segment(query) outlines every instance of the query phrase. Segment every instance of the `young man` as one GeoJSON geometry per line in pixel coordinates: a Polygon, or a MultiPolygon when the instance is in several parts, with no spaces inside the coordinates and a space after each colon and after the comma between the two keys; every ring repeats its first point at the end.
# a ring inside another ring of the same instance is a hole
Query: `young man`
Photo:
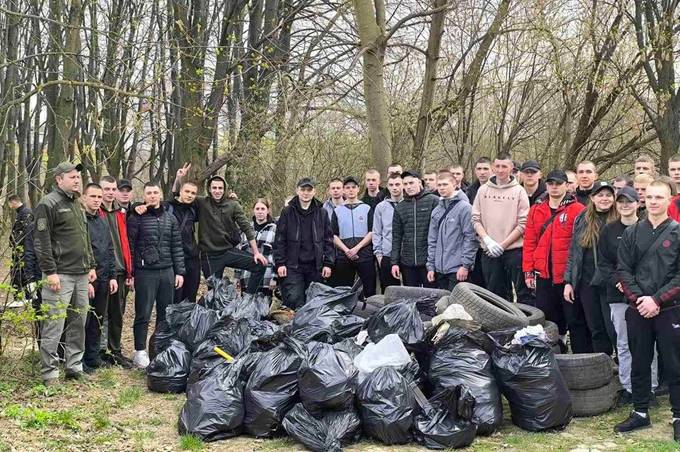
{"type": "Polygon", "coordinates": [[[476,179],[468,188],[466,193],[468,197],[471,204],[473,203],[480,186],[484,185],[488,181],[492,174],[491,167],[491,160],[487,157],[481,157],[475,162],[475,166],[474,170],[476,179]]]}
{"type": "Polygon", "coordinates": [[[563,306],[562,296],[564,289],[564,273],[568,258],[570,244],[572,237],[574,221],[585,207],[576,201],[575,196],[567,192],[567,174],[561,170],[552,170],[546,179],[548,197],[538,201],[529,211],[524,238],[522,262],[526,286],[536,291],[536,306],[544,312],[546,319],[557,324],[558,328],[561,352],[566,353],[566,343],[567,323],[563,306]]]}
{"type": "MultiPolygon", "coordinates": [[[[102,191],[102,199],[101,208],[98,214],[106,220],[110,230],[114,253],[115,273],[118,290],[108,295],[107,310],[103,315],[105,324],[106,344],[102,344],[103,353],[101,358],[108,363],[119,365],[125,368],[131,368],[132,362],[122,354],[121,341],[124,314],[126,306],[126,300],[129,290],[133,286],[132,273],[132,261],[128,241],[126,220],[127,215],[123,208],[118,204],[117,199],[119,192],[116,180],[110,176],[103,176],[100,180],[102,191]]],[[[129,184],[125,181],[121,181],[124,190],[128,189],[129,184]]]]}
{"type": "Polygon", "coordinates": [[[437,187],[437,172],[433,171],[428,171],[423,174],[423,178],[425,189],[438,196],[437,187]]]}
{"type": "Polygon", "coordinates": [[[49,194],[42,198],[35,210],[36,225],[34,234],[36,255],[46,283],[42,288],[42,301],[46,315],[41,326],[40,350],[42,365],[42,376],[45,386],[55,385],[59,376],[57,348],[66,323],[65,342],[65,379],[87,379],[82,367],[85,339],[85,324],[88,307],[88,284],[96,279],[95,263],[88,235],[85,215],[77,200],[81,187],[81,175],[82,165],[63,161],[53,169],[56,186],[49,194]]]}
{"type": "Polygon", "coordinates": [[[634,189],[637,193],[640,201],[639,203],[637,215],[641,219],[645,219],[647,214],[646,209],[645,201],[646,189],[654,180],[654,178],[648,174],[640,174],[634,177],[633,184],[634,189]]]}
{"type": "Polygon", "coordinates": [[[338,178],[333,178],[329,183],[328,189],[328,193],[329,199],[323,203],[323,208],[326,212],[330,221],[332,217],[333,212],[336,207],[344,203],[343,194],[343,187],[342,180],[338,178]]]}
{"type": "Polygon", "coordinates": [[[385,192],[381,186],[380,188],[381,177],[379,172],[374,169],[370,169],[365,172],[364,178],[365,190],[363,197],[362,195],[361,201],[373,209],[385,198],[385,192]]]}
{"type": "Polygon", "coordinates": [[[130,181],[126,179],[120,179],[117,186],[118,190],[116,194],[116,199],[121,210],[125,213],[128,214],[132,205],[132,191],[133,187],[130,181]]]}
{"type": "Polygon", "coordinates": [[[392,229],[393,219],[395,208],[403,199],[403,181],[400,173],[390,173],[387,184],[387,188],[390,194],[390,197],[382,201],[376,206],[374,214],[372,232],[373,230],[372,242],[374,254],[378,263],[380,284],[383,290],[390,286],[400,284],[399,280],[394,278],[391,273],[392,229]]]}
{"type": "Polygon", "coordinates": [[[462,190],[465,194],[469,186],[469,185],[465,180],[465,172],[463,166],[459,164],[449,165],[445,170],[440,171],[441,175],[442,171],[450,173],[454,177],[454,181],[456,186],[458,190],[462,190]]]}
{"type": "Polygon", "coordinates": [[[367,204],[358,199],[359,182],[353,177],[349,176],[344,179],[343,186],[346,201],[344,205],[336,207],[332,219],[331,226],[334,236],[333,240],[337,251],[333,282],[333,286],[352,286],[357,273],[363,284],[363,293],[365,297],[374,296],[376,289],[376,272],[372,248],[372,235],[373,209],[367,204]]]}
{"type": "MultiPolygon", "coordinates": [[[[10,195],[8,198],[9,207],[16,212],[10,235],[9,242],[11,247],[12,259],[10,274],[12,287],[18,292],[24,292],[27,299],[39,295],[35,290],[35,283],[41,279],[41,274],[38,267],[34,247],[34,215],[30,208],[24,205],[21,200],[17,195],[10,195]]],[[[38,304],[33,306],[36,310],[39,306],[38,304]]]]}
{"type": "Polygon", "coordinates": [[[439,203],[432,211],[428,234],[427,278],[429,282],[435,282],[438,288],[452,290],[458,282],[466,281],[469,273],[474,264],[478,244],[471,220],[471,207],[455,176],[448,172],[439,172],[437,191],[442,195],[439,203]]]}
{"type": "Polygon", "coordinates": [[[676,192],[680,192],[680,154],[677,154],[669,158],[668,163],[668,174],[675,184],[676,192]]]}
{"type": "Polygon", "coordinates": [[[522,265],[522,254],[523,236],[530,206],[527,194],[512,174],[513,164],[509,154],[501,154],[494,161],[494,176],[483,186],[479,190],[472,208],[472,221],[486,254],[482,256],[482,266],[487,289],[507,300],[512,301],[513,297],[506,279],[508,275],[519,302],[533,304],[533,295],[526,285],[522,265]]]}
{"type": "Polygon", "coordinates": [[[577,177],[575,172],[571,170],[566,170],[565,172],[567,176],[567,189],[568,193],[575,194],[578,187],[577,177]]]}
{"type": "Polygon", "coordinates": [[[542,176],[540,164],[534,160],[528,160],[521,165],[520,172],[522,181],[522,185],[528,195],[530,206],[533,206],[536,202],[546,191],[546,184],[541,180],[542,176]]]}
{"type": "Polygon", "coordinates": [[[423,188],[419,173],[412,170],[402,173],[403,182],[405,191],[405,199],[396,206],[393,219],[391,261],[392,267],[391,274],[396,279],[402,278],[403,284],[407,286],[413,286],[434,287],[434,283],[427,279],[428,235],[432,211],[439,202],[439,198],[423,188]]]}
{"type": "Polygon", "coordinates": [[[616,193],[625,186],[633,187],[633,178],[627,175],[620,175],[615,177],[612,181],[612,185],[614,188],[616,193]]]}
{"type": "Polygon", "coordinates": [[[335,264],[335,251],[333,247],[333,235],[328,217],[320,202],[315,197],[315,181],[307,176],[298,181],[295,196],[282,211],[276,225],[273,254],[275,270],[281,281],[281,288],[284,305],[295,310],[306,303],[305,293],[311,282],[319,282],[322,278],[328,279],[335,264]]]}
{"type": "Polygon", "coordinates": [[[85,328],[85,350],[83,360],[83,371],[90,374],[102,366],[102,360],[99,352],[104,316],[107,311],[109,295],[118,291],[118,282],[116,276],[116,266],[114,248],[110,229],[107,221],[100,213],[103,198],[101,185],[92,183],[85,187],[81,200],[86,213],[88,233],[96,265],[97,279],[88,285],[88,296],[90,300],[90,310],[87,317],[85,328]]]}
{"type": "Polygon", "coordinates": [[[175,290],[174,303],[178,303],[184,300],[195,302],[200,282],[200,275],[201,271],[198,245],[195,238],[195,225],[198,221],[198,211],[194,202],[197,196],[198,191],[198,187],[196,183],[189,181],[185,181],[181,186],[178,195],[173,197],[168,203],[168,209],[175,217],[178,223],[182,241],[185,270],[184,281],[183,285],[175,290]]]}
{"type": "MultiPolygon", "coordinates": [[[[602,280],[606,282],[606,300],[610,306],[611,319],[616,332],[616,343],[619,368],[618,376],[623,389],[619,392],[618,406],[622,406],[632,403],[631,370],[631,357],[627,331],[626,316],[628,305],[621,290],[622,286],[617,280],[618,247],[624,231],[630,226],[638,222],[637,212],[639,204],[639,197],[635,189],[625,186],[616,194],[616,208],[621,218],[614,222],[606,224],[602,229],[598,243],[598,257],[597,270],[600,274],[602,280]]],[[[658,386],[657,365],[655,356],[652,366],[652,390],[658,386]]]]}
{"type": "Polygon", "coordinates": [[[634,167],[634,174],[637,175],[646,174],[654,177],[656,173],[655,163],[653,159],[648,155],[642,154],[635,160],[634,167]]]}
{"type": "Polygon", "coordinates": [[[575,193],[578,201],[586,207],[590,201],[590,196],[594,184],[598,177],[598,174],[594,163],[590,161],[582,161],[577,165],[576,173],[578,186],[575,193]]]}
{"type": "Polygon", "coordinates": [[[140,214],[133,209],[128,218],[127,228],[129,244],[134,264],[135,316],[133,327],[135,352],[133,358],[134,365],[140,368],[146,368],[150,362],[146,351],[148,327],[154,304],[156,304],[156,323],[164,321],[166,308],[174,299],[174,291],[182,286],[185,272],[183,251],[179,226],[174,216],[161,205],[161,190],[159,184],[148,181],[144,186],[144,203],[146,207],[144,213],[140,214]]]}
{"type": "MultiPolygon", "coordinates": [[[[199,248],[206,256],[209,273],[223,279],[224,269],[228,267],[249,271],[251,276],[245,289],[246,293],[255,294],[261,286],[269,262],[258,249],[252,224],[237,201],[226,196],[226,180],[219,176],[213,176],[207,180],[206,186],[209,196],[196,198],[194,202],[197,208],[199,220],[198,237],[199,248]],[[245,234],[246,238],[250,245],[252,254],[236,248],[241,241],[241,233],[245,234]]],[[[173,187],[173,192],[178,191],[181,181],[189,172],[192,164],[188,163],[177,170],[176,177],[173,187]]]]}
{"type": "Polygon", "coordinates": [[[647,219],[628,227],[623,234],[618,250],[618,279],[621,284],[624,296],[629,304],[626,315],[629,346],[632,359],[631,378],[634,410],[626,420],[616,425],[615,432],[627,432],[650,426],[651,424],[648,412],[651,384],[651,367],[654,355],[655,341],[658,345],[659,357],[663,364],[663,372],[669,386],[674,436],[674,440],[680,442],[680,349],[677,345],[680,341],[680,310],[676,308],[680,303],[680,224],[669,218],[667,212],[671,198],[671,188],[664,182],[656,181],[647,186],[646,195],[647,219]]]}

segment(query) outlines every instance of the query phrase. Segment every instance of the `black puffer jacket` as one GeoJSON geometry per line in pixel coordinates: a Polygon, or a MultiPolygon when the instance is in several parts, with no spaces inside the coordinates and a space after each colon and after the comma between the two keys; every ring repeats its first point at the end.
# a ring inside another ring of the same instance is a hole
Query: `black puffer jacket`
{"type": "Polygon", "coordinates": [[[412,197],[407,195],[402,202],[396,205],[393,220],[391,261],[393,265],[400,264],[410,266],[424,266],[427,260],[428,252],[428,234],[432,210],[439,204],[439,198],[426,190],[421,190],[418,194],[412,197]]]}
{"type": "Polygon", "coordinates": [[[127,221],[127,230],[130,248],[135,270],[142,269],[162,269],[173,267],[175,274],[185,275],[184,257],[179,226],[174,216],[163,207],[149,208],[147,212],[142,215],[137,214],[133,209],[127,221]]]}
{"type": "Polygon", "coordinates": [[[98,213],[92,214],[86,213],[88,225],[88,232],[96,264],[97,281],[107,281],[115,277],[116,273],[114,252],[112,239],[110,229],[106,220],[98,215],[98,213]]]}

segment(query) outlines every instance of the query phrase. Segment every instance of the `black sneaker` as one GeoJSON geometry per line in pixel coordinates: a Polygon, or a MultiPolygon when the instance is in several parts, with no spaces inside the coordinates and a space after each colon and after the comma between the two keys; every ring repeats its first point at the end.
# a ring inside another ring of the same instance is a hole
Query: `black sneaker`
{"type": "Polygon", "coordinates": [[[83,371],[66,371],[65,374],[65,379],[67,380],[88,381],[89,379],[89,375],[83,371]]]}
{"type": "Polygon", "coordinates": [[[133,364],[131,360],[120,353],[114,353],[109,356],[112,356],[115,364],[120,366],[124,369],[131,369],[133,368],[133,364]]]}
{"type": "Polygon", "coordinates": [[[85,363],[82,364],[83,370],[83,372],[89,375],[91,375],[95,373],[97,369],[98,368],[102,366],[91,366],[85,363]]]}
{"type": "Polygon", "coordinates": [[[632,394],[624,389],[623,389],[618,392],[617,404],[617,408],[623,407],[632,403],[632,394]]]}
{"type": "Polygon", "coordinates": [[[675,420],[673,423],[673,435],[674,441],[679,442],[680,442],[680,420],[675,420]]]}
{"type": "Polygon", "coordinates": [[[618,424],[614,427],[614,431],[620,433],[630,432],[638,429],[647,428],[651,427],[651,422],[649,416],[643,417],[633,411],[628,418],[624,421],[618,424]]]}
{"type": "Polygon", "coordinates": [[[666,383],[662,383],[654,390],[654,394],[657,396],[661,396],[668,395],[669,393],[669,388],[667,384],[666,383]]]}

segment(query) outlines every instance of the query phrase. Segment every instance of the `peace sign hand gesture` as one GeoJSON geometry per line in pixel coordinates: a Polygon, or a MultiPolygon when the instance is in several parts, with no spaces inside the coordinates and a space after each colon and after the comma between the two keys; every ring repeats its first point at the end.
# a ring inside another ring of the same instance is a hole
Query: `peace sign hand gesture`
{"type": "Polygon", "coordinates": [[[179,179],[186,177],[191,167],[191,163],[188,162],[183,165],[183,167],[179,168],[176,173],[176,177],[179,179]]]}

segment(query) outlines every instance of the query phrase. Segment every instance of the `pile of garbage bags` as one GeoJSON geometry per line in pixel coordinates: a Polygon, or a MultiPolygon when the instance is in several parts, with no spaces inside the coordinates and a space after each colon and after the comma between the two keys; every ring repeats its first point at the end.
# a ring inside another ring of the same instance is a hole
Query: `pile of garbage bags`
{"type": "Polygon", "coordinates": [[[529,431],[539,431],[564,428],[571,420],[571,401],[553,354],[536,330],[484,333],[468,315],[441,319],[427,331],[415,302],[403,300],[383,306],[366,320],[351,315],[360,297],[357,288],[332,288],[313,282],[307,293],[308,302],[296,312],[292,322],[281,327],[267,320],[263,308],[238,308],[243,302],[231,285],[217,280],[198,305],[182,303],[168,307],[167,322],[158,326],[152,339],[155,355],[147,373],[149,389],[162,392],[186,392],[186,401],[179,415],[178,433],[194,435],[207,442],[245,434],[262,439],[288,435],[312,451],[337,451],[366,437],[388,445],[414,442],[435,450],[470,446],[477,435],[488,435],[496,431],[504,421],[501,394],[508,399],[513,423],[529,431]]]}

